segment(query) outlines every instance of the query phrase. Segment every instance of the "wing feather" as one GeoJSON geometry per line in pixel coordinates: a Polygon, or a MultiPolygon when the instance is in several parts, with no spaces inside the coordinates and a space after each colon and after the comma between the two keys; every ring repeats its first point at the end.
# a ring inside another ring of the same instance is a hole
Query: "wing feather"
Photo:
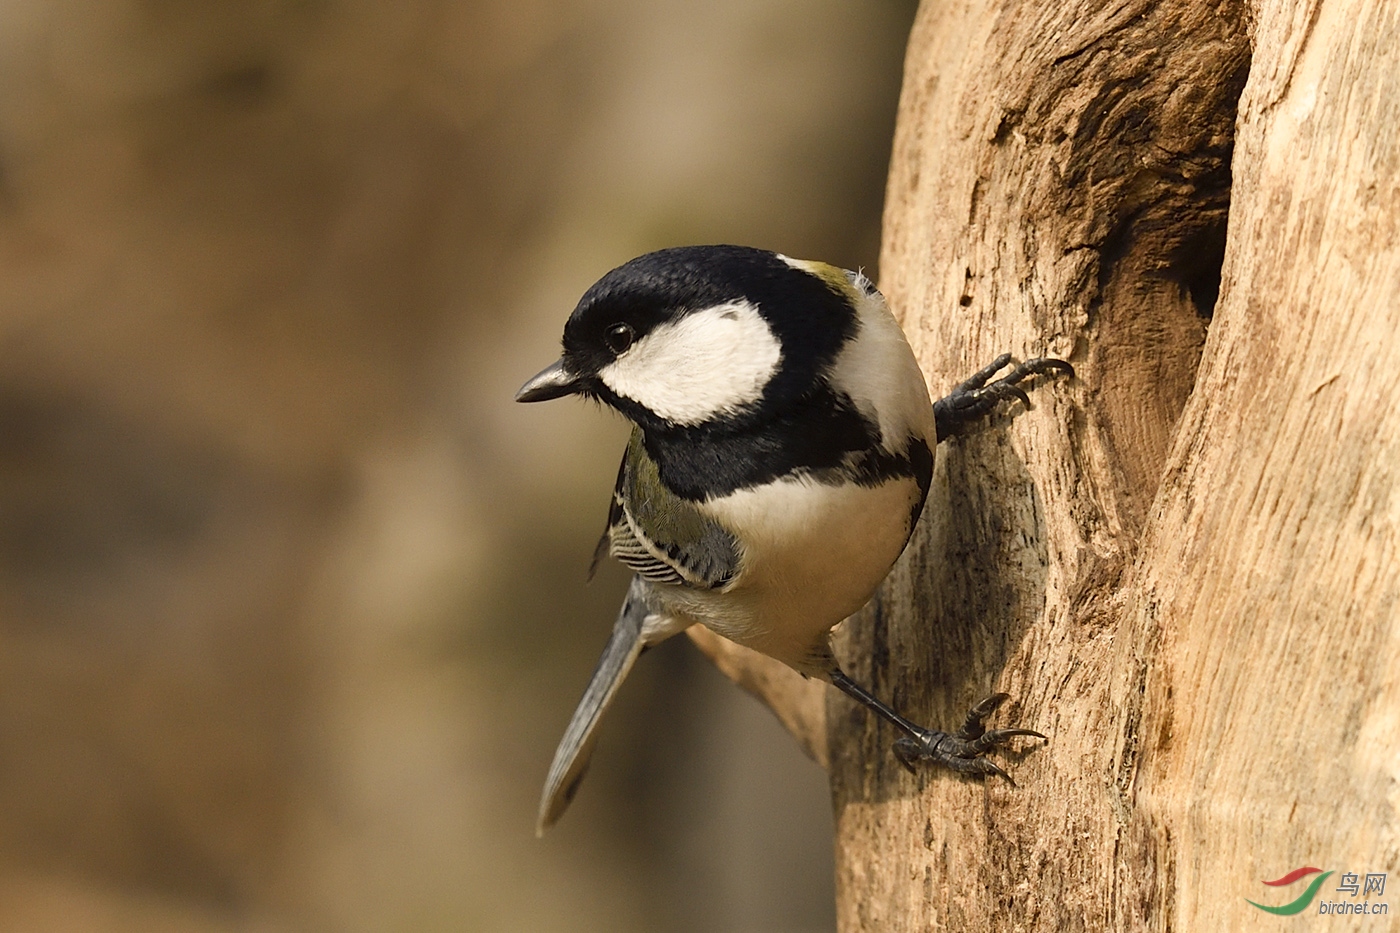
{"type": "Polygon", "coordinates": [[[718,589],[730,582],[739,571],[740,554],[737,540],[723,527],[701,514],[694,504],[675,495],[662,482],[656,465],[646,453],[639,430],[635,428],[616,483],[605,536],[611,555],[650,582],[718,589]]]}

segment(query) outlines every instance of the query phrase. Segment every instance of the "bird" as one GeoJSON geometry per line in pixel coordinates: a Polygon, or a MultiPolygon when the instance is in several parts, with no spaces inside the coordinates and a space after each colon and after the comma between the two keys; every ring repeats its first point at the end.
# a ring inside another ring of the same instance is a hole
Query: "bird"
{"type": "Polygon", "coordinates": [[[564,814],[588,767],[599,723],[642,651],[698,623],[842,691],[900,731],[892,751],[908,769],[924,761],[963,772],[1012,778],[982,754],[1016,736],[1046,737],[1031,729],[986,729],[982,722],[1007,696],[998,693],[977,704],[957,733],[925,728],[904,717],[845,674],[830,648],[830,629],[865,605],[901,554],[922,512],[931,481],[936,445],[1012,399],[1030,405],[1021,383],[1036,376],[1074,375],[1070,363],[1049,357],[1029,359],[994,379],[1012,360],[1005,353],[935,402],[901,328],[875,285],[862,273],[747,246],[679,246],[650,252],[611,270],[585,292],[564,326],[561,358],[524,383],[515,400],[530,403],[572,396],[596,400],[633,423],[590,574],[606,552],[634,572],[619,615],[547,773],[536,822],[540,836],[564,814]]]}

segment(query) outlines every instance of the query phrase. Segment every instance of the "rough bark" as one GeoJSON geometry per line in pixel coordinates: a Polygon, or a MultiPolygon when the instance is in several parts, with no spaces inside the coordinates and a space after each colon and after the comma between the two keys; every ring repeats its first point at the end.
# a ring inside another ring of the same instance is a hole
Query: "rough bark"
{"type": "MultiPolygon", "coordinates": [[[[844,626],[838,649],[849,671],[913,717],[951,727],[977,698],[999,689],[1013,696],[996,721],[1044,730],[1050,743],[1005,757],[1020,786],[903,771],[888,750],[894,735],[840,696],[826,694],[841,930],[1187,930],[1277,924],[1245,900],[1281,904],[1301,890],[1260,885],[1304,864],[1357,873],[1400,871],[1396,811],[1400,773],[1400,385],[1400,12],[1389,2],[1029,2],[925,3],[911,37],[889,188],[881,280],[937,392],[1002,351],[1071,358],[1079,380],[1035,393],[1035,410],[943,447],[926,516],[902,561],[873,603],[844,626]]],[[[812,722],[797,696],[767,691],[785,721],[812,722]]]]}

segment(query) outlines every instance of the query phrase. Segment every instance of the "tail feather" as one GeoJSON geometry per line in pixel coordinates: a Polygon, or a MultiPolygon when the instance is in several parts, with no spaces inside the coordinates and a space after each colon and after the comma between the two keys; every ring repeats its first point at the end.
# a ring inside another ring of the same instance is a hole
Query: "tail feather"
{"type": "Polygon", "coordinates": [[[617,691],[645,646],[644,628],[651,611],[646,597],[649,587],[640,578],[634,578],[617,620],[588,685],[562,737],[545,781],[537,821],[537,835],[541,835],[560,818],[567,808],[586,772],[597,736],[596,729],[617,691]]]}

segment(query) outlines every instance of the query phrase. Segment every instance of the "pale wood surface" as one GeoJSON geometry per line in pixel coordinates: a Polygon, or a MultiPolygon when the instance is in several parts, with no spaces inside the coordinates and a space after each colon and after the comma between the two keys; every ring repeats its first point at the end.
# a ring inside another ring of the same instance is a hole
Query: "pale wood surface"
{"type": "MultiPolygon", "coordinates": [[[[837,840],[838,915],[842,930],[1274,929],[1280,920],[1245,903],[1290,901],[1304,887],[1266,888],[1259,883],[1305,864],[1362,873],[1400,871],[1396,813],[1400,783],[1400,379],[1400,28],[1396,6],[1386,3],[1175,3],[925,3],[911,38],[888,196],[881,280],[938,394],[1000,351],[1071,358],[1080,379],[1035,391],[1035,410],[943,447],[924,522],[880,595],[839,634],[837,651],[849,672],[917,720],[954,727],[972,702],[999,688],[1014,697],[994,721],[1041,729],[1051,743],[1001,758],[1022,786],[903,771],[888,750],[894,735],[832,690],[825,693],[837,840]]],[[[785,721],[812,724],[814,693],[762,690],[785,721]]],[[[768,682],[768,662],[730,656],[728,671],[742,682],[768,682]]],[[[1337,930],[1376,920],[1328,918],[1337,930]]]]}
{"type": "MultiPolygon", "coordinates": [[[[1195,391],[1181,421],[1130,599],[1144,641],[1162,646],[1148,667],[1144,751],[1133,799],[1147,820],[1172,886],[1160,903],[1175,929],[1278,928],[1242,898],[1277,904],[1292,899],[1257,883],[1303,864],[1356,873],[1400,872],[1400,487],[1400,7],[1381,2],[1261,3],[1254,65],[1240,107],[1231,229],[1220,302],[1195,391]]],[[[1392,918],[1326,918],[1330,929],[1394,929],[1392,918]]],[[[1332,883],[1319,898],[1347,901],[1332,883]]]]}

